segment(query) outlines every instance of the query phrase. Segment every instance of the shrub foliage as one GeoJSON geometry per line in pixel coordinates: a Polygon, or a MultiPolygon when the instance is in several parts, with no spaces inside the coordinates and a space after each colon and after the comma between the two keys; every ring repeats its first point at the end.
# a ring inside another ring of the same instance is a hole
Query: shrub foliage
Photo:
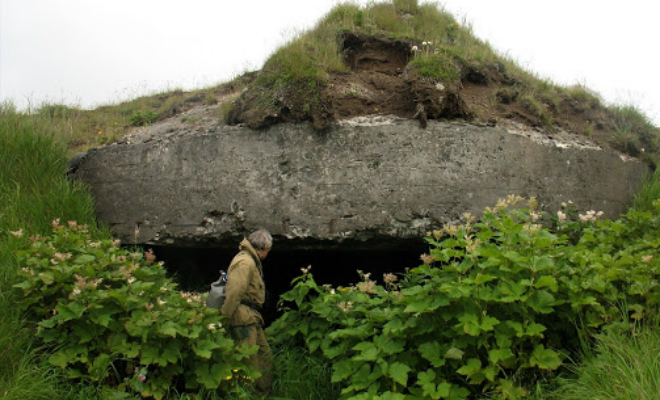
{"type": "Polygon", "coordinates": [[[343,386],[341,399],[464,399],[485,391],[505,400],[525,397],[528,383],[551,377],[580,346],[580,339],[624,321],[643,321],[658,311],[658,247],[660,243],[660,202],[655,201],[655,212],[631,211],[617,221],[598,220],[599,214],[593,211],[580,215],[570,210],[570,204],[555,216],[534,212],[535,202],[532,198],[529,209],[512,207],[522,199],[511,196],[492,209],[487,209],[479,221],[468,215],[463,226],[449,226],[429,234],[430,254],[421,256],[424,264],[399,276],[386,274],[381,285],[367,274],[353,287],[318,286],[309,270],[294,281],[295,287],[281,298],[292,306],[269,330],[281,339],[294,335],[303,339],[311,353],[324,356],[333,363],[332,381],[343,386]]]}
{"type": "MultiPolygon", "coordinates": [[[[93,240],[85,226],[72,222],[63,225],[55,220],[51,237],[31,237],[29,248],[18,253],[21,261],[20,280],[13,286],[22,293],[21,307],[37,321],[36,334],[45,343],[52,344],[54,349],[48,360],[50,364],[63,369],[70,378],[89,380],[116,387],[126,391],[136,391],[146,397],[163,398],[170,389],[230,389],[248,375],[243,360],[256,349],[244,347],[237,348],[223,326],[218,311],[205,306],[202,296],[177,290],[160,263],[155,263],[153,254],[122,249],[116,240],[93,240]]],[[[14,231],[15,236],[23,236],[23,231],[14,231]]]]}

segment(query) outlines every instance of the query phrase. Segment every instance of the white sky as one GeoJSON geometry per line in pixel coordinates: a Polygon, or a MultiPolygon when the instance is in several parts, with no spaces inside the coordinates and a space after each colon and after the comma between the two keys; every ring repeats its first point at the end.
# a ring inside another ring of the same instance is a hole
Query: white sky
{"type": "MultiPolygon", "coordinates": [[[[297,31],[311,27],[336,4],[336,0],[0,0],[0,100],[11,100],[20,107],[37,107],[46,101],[89,108],[176,88],[187,90],[206,87],[227,81],[244,71],[259,69],[267,57],[297,31]]],[[[476,36],[490,43],[499,53],[508,55],[529,71],[562,85],[581,83],[601,94],[607,103],[633,104],[643,111],[660,127],[660,20],[660,3],[653,0],[558,0],[546,1],[512,0],[439,0],[439,4],[454,15],[458,21],[470,23],[476,36]]]]}

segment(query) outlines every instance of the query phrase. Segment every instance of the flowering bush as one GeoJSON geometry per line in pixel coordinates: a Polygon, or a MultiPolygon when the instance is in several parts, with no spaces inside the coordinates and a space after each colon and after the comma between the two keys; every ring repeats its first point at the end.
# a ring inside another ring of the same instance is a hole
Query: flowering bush
{"type": "Polygon", "coordinates": [[[515,399],[526,396],[523,384],[553,374],[579,344],[579,337],[629,319],[644,320],[657,313],[660,302],[658,250],[660,246],[660,203],[656,202],[656,213],[631,212],[618,221],[597,220],[598,212],[589,212],[582,218],[569,210],[559,215],[547,216],[535,211],[536,203],[532,198],[529,209],[512,208],[523,199],[512,196],[486,211],[479,221],[467,214],[462,226],[445,226],[442,230],[429,233],[430,253],[422,256],[423,264],[398,277],[386,273],[382,286],[361,272],[362,282],[347,288],[317,285],[309,270],[294,281],[295,287],[281,298],[294,304],[269,330],[281,338],[297,335],[303,339],[311,352],[321,354],[333,363],[332,381],[343,384],[342,399],[464,399],[474,393],[491,392],[505,399],[515,399]],[[552,231],[545,226],[556,225],[552,231]]]}
{"type": "MultiPolygon", "coordinates": [[[[229,388],[238,371],[245,371],[243,359],[256,350],[251,348],[237,348],[225,330],[218,312],[205,306],[203,298],[196,294],[179,291],[151,252],[144,253],[128,251],[119,247],[119,241],[106,240],[92,241],[86,227],[73,222],[63,225],[56,219],[51,237],[32,237],[30,248],[19,253],[22,265],[21,281],[14,286],[24,294],[21,306],[38,320],[36,333],[45,342],[53,345],[54,350],[49,359],[50,363],[64,369],[70,378],[88,379],[116,386],[122,390],[132,389],[147,397],[163,398],[171,387],[184,384],[187,389],[202,387],[209,389],[229,388]]],[[[24,235],[19,229],[11,234],[24,235]]]]}

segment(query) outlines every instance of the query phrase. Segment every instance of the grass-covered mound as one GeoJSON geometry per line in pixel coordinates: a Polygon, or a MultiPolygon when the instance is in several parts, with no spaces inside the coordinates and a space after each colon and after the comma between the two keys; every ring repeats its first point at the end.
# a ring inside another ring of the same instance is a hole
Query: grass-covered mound
{"type": "Polygon", "coordinates": [[[418,4],[418,0],[398,0],[373,3],[363,7],[350,3],[338,4],[310,30],[299,33],[270,56],[260,71],[250,72],[218,86],[187,92],[180,90],[140,97],[130,101],[89,110],[55,104],[46,104],[33,112],[48,118],[66,134],[71,153],[112,142],[141,127],[175,120],[181,123],[176,128],[195,128],[200,120],[213,119],[219,123],[244,123],[254,128],[263,128],[276,123],[310,121],[320,130],[336,120],[357,116],[377,114],[419,119],[422,126],[432,119],[470,121],[476,124],[498,125],[512,121],[542,130],[550,136],[555,129],[562,129],[585,136],[603,146],[612,147],[655,164],[658,154],[658,128],[632,105],[605,105],[597,94],[583,86],[561,87],[522,68],[513,61],[499,54],[486,42],[474,36],[469,25],[461,24],[438,4],[430,3],[418,4]]]}
{"type": "Polygon", "coordinates": [[[633,156],[645,156],[654,161],[657,149],[658,130],[652,126],[646,117],[630,107],[606,107],[598,96],[585,87],[561,87],[524,70],[508,59],[496,53],[490,45],[474,36],[469,26],[460,24],[436,3],[418,4],[417,0],[395,0],[391,2],[370,3],[363,7],[349,3],[337,5],[311,30],[299,34],[272,54],[254,80],[240,96],[227,116],[230,123],[244,123],[256,129],[283,122],[311,121],[317,129],[323,129],[334,120],[372,114],[390,114],[406,118],[417,118],[424,127],[428,119],[461,120],[493,125],[501,121],[511,120],[550,131],[562,129],[587,136],[603,146],[613,146],[633,156]]]}

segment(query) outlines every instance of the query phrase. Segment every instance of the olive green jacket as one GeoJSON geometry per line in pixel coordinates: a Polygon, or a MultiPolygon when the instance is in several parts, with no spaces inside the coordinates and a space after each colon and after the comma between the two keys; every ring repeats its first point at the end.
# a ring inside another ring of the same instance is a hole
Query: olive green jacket
{"type": "Polygon", "coordinates": [[[247,305],[241,304],[241,301],[246,301],[262,307],[265,301],[265,286],[263,278],[263,273],[261,261],[255,250],[245,238],[239,245],[240,252],[234,257],[227,272],[226,298],[220,312],[228,318],[228,322],[230,326],[234,326],[258,324],[263,325],[263,319],[260,313],[247,305]]]}

